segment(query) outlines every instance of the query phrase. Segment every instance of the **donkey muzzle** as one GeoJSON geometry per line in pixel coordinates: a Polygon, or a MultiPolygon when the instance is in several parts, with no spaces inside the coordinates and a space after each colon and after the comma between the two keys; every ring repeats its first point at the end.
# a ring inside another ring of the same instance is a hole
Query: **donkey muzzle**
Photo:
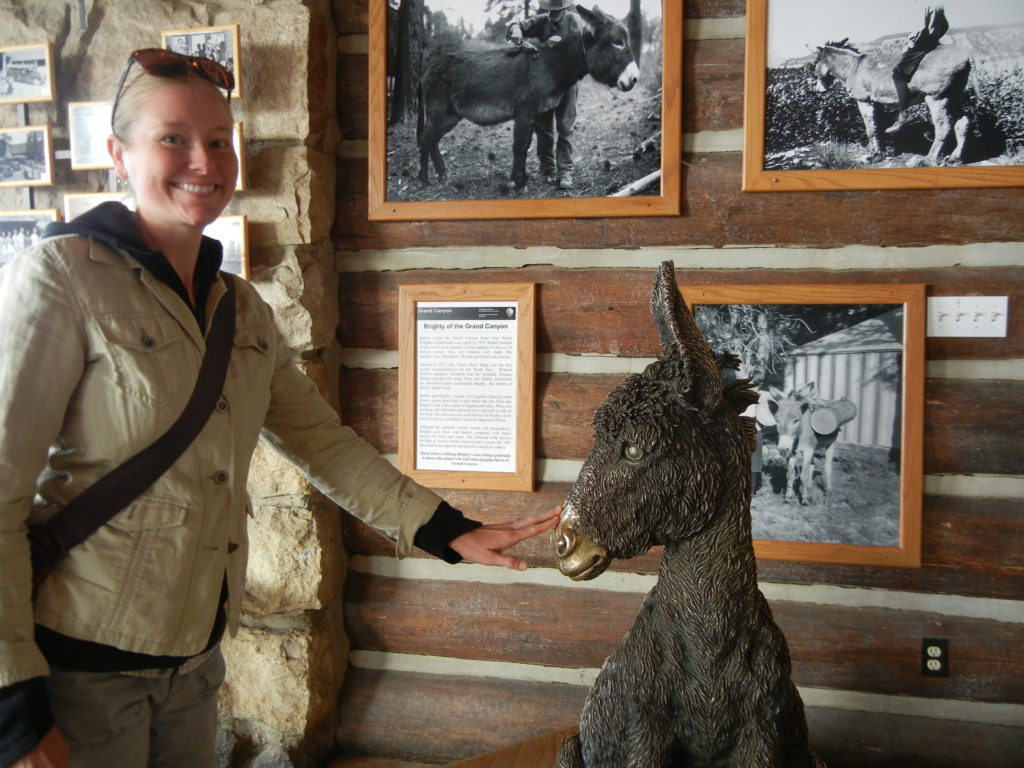
{"type": "Polygon", "coordinates": [[[562,574],[574,580],[588,580],[596,577],[607,568],[611,560],[605,547],[599,544],[579,530],[577,516],[570,503],[566,504],[557,527],[552,532],[558,567],[562,574]]]}
{"type": "Polygon", "coordinates": [[[620,91],[630,91],[638,81],[640,74],[639,69],[634,61],[630,61],[627,66],[620,75],[617,81],[617,86],[620,91]]]}

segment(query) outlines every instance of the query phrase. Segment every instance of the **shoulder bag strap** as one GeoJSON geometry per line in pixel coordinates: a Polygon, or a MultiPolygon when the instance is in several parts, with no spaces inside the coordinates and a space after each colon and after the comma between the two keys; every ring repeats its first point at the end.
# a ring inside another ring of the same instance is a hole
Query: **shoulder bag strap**
{"type": "Polygon", "coordinates": [[[37,585],[56,562],[72,547],[79,544],[152,485],[179,457],[202,430],[222,392],[233,345],[235,322],[235,286],[233,277],[224,274],[227,289],[214,314],[207,340],[207,347],[193,392],[183,411],[171,427],[153,443],[89,486],[51,519],[41,524],[30,527],[29,537],[32,551],[33,585],[37,585]]]}

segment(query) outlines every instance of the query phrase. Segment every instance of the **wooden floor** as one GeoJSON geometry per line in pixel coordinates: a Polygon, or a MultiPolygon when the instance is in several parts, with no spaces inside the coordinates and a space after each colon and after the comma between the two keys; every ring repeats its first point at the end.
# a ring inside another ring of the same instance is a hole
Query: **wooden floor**
{"type": "Polygon", "coordinates": [[[575,729],[568,729],[555,732],[484,755],[451,764],[448,768],[555,768],[556,750],[563,739],[575,729]]]}
{"type": "Polygon", "coordinates": [[[412,763],[388,759],[363,757],[359,758],[342,759],[331,764],[330,768],[438,768],[440,766],[421,763],[412,763]]]}
{"type": "MultiPolygon", "coordinates": [[[[446,768],[555,768],[556,751],[562,739],[575,729],[569,729],[550,733],[494,752],[450,764],[446,768]]],[[[410,763],[378,758],[356,758],[335,762],[330,768],[439,768],[420,763],[410,763]]]]}

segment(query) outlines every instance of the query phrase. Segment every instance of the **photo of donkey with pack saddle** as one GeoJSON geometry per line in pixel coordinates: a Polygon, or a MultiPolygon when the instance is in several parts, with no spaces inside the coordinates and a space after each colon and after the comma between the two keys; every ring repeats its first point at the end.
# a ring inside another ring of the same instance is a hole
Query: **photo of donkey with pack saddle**
{"type": "Polygon", "coordinates": [[[768,8],[768,60],[765,111],[765,170],[821,170],[1024,164],[1024,119],[1020,113],[1024,97],[1024,5],[1014,0],[985,3],[983,7],[968,0],[948,0],[943,4],[922,5],[886,0],[865,0],[856,4],[821,4],[812,11],[794,0],[773,0],[768,8]]]}

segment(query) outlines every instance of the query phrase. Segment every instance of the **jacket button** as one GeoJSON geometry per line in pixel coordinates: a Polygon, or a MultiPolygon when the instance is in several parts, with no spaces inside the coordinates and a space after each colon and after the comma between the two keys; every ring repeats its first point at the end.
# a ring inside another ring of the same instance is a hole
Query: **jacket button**
{"type": "Polygon", "coordinates": [[[226,471],[218,471],[213,477],[214,482],[220,485],[226,484],[228,482],[229,476],[226,471]]]}
{"type": "Polygon", "coordinates": [[[239,544],[234,542],[229,542],[227,546],[227,553],[230,554],[234,552],[239,549],[239,544]]]}
{"type": "Polygon", "coordinates": [[[258,341],[258,345],[259,349],[265,352],[269,350],[270,346],[267,341],[261,339],[258,341]]]}
{"type": "Polygon", "coordinates": [[[227,399],[222,395],[218,400],[215,407],[219,413],[226,413],[229,409],[229,405],[227,399]]]}
{"type": "Polygon", "coordinates": [[[155,340],[150,336],[147,335],[142,337],[141,342],[144,348],[149,349],[155,346],[155,340]]]}

